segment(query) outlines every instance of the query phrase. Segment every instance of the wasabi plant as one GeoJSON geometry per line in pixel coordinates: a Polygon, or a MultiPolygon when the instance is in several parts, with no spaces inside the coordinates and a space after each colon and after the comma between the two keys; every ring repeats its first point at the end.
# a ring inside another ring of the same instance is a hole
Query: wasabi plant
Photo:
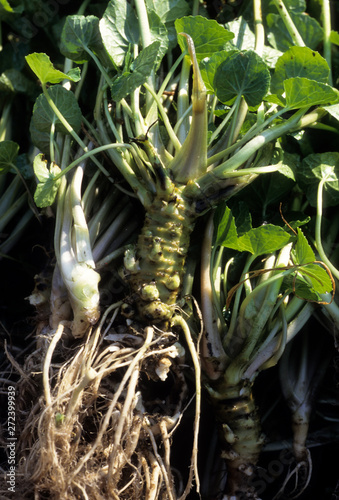
{"type": "MultiPolygon", "coordinates": [[[[54,214],[54,258],[37,346],[42,395],[25,420],[18,447],[23,458],[20,467],[23,498],[33,491],[35,498],[112,498],[183,499],[195,494],[211,495],[199,475],[199,435],[202,397],[214,410],[220,437],[221,455],[227,466],[227,481],[218,483],[218,498],[258,498],[253,481],[263,442],[259,415],[251,391],[259,372],[277,364],[286,347],[312,315],[315,302],[330,307],[335,291],[333,272],[321,255],[317,258],[301,228],[306,219],[286,220],[281,213],[281,224],[256,224],[238,197],[244,189],[265,177],[282,183],[288,193],[298,176],[299,158],[283,148],[286,136],[295,137],[328,115],[334,116],[339,102],[339,93],[332,82],[329,62],[306,40],[304,31],[291,42],[290,37],[307,17],[300,6],[288,17],[279,0],[263,20],[260,0],[251,1],[255,31],[242,19],[223,25],[203,14],[200,2],[135,0],[109,0],[100,19],[84,3],[77,14],[66,16],[60,36],[61,64],[43,52],[32,52],[24,58],[42,90],[34,105],[30,126],[31,141],[38,150],[33,165],[36,180],[35,205],[54,214]],[[181,420],[191,413],[191,432],[183,469],[176,473],[172,452],[181,420]],[[281,9],[288,40],[283,47],[276,41],[273,23],[281,9]]],[[[40,304],[38,284],[29,299],[32,304],[40,304]]],[[[315,39],[323,31],[310,17],[315,39]]],[[[25,379],[19,384],[21,393],[28,390],[25,379]]]]}

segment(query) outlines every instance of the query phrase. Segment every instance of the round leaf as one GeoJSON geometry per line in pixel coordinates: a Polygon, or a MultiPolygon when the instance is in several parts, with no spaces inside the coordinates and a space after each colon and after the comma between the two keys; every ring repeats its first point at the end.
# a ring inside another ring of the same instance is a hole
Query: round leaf
{"type": "Polygon", "coordinates": [[[83,63],[90,60],[91,56],[86,49],[90,49],[95,51],[102,49],[102,42],[99,27],[99,19],[95,16],[90,16],[74,15],[72,16],[67,16],[62,33],[60,49],[63,55],[68,58],[79,63],[83,63]]]}
{"type": "Polygon", "coordinates": [[[217,96],[221,102],[226,103],[230,102],[239,95],[243,96],[249,106],[255,107],[261,103],[268,91],[270,83],[270,75],[268,67],[260,57],[253,51],[238,52],[233,54],[220,65],[215,75],[214,82],[214,86],[217,96]]]}
{"type": "Polygon", "coordinates": [[[312,50],[307,47],[297,47],[295,46],[286,51],[277,61],[274,74],[272,78],[271,87],[272,93],[282,94],[284,91],[283,81],[290,78],[299,77],[303,77],[320,82],[325,84],[328,83],[329,71],[329,67],[325,59],[317,52],[312,50]]]}
{"type": "MultiPolygon", "coordinates": [[[[61,86],[57,85],[48,89],[49,94],[57,107],[76,132],[80,130],[82,119],[82,114],[77,101],[73,93],[61,86]]],[[[56,130],[65,134],[67,133],[67,131],[58,119],[49,105],[45,96],[41,94],[36,101],[33,111],[32,123],[39,132],[45,132],[49,133],[51,128],[51,124],[54,123],[56,127],[56,130]]]]}

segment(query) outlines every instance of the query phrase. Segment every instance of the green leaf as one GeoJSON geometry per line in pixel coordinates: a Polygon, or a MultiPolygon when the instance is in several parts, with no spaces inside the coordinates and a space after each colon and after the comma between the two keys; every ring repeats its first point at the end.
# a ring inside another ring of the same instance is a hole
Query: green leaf
{"type": "Polygon", "coordinates": [[[297,240],[291,252],[291,255],[293,259],[293,263],[298,265],[302,265],[312,263],[316,260],[315,255],[306,238],[300,228],[297,228],[297,240]]]}
{"type": "MultiPolygon", "coordinates": [[[[56,106],[76,132],[80,131],[82,119],[82,114],[75,96],[72,92],[59,85],[52,86],[47,91],[56,106]]],[[[40,132],[45,132],[49,133],[51,128],[51,124],[54,123],[57,131],[66,134],[67,132],[49,105],[47,100],[44,94],[41,94],[36,101],[33,110],[32,122],[35,128],[40,132]]]]}
{"type": "Polygon", "coordinates": [[[19,149],[19,145],[15,142],[8,140],[0,142],[0,174],[8,172],[15,164],[18,154],[19,149]]]}
{"type": "Polygon", "coordinates": [[[290,109],[298,109],[304,107],[308,107],[316,105],[321,106],[321,105],[332,104],[339,102],[339,92],[329,85],[305,78],[299,77],[291,78],[284,81],[284,87],[286,95],[286,106],[290,109]]]}
{"type": "Polygon", "coordinates": [[[48,55],[44,53],[32,53],[25,57],[28,64],[32,70],[36,75],[42,84],[51,83],[53,84],[62,82],[65,79],[70,80],[76,82],[80,80],[80,69],[78,68],[74,70],[69,74],[66,74],[59,70],[55,69],[48,55]]]}
{"type": "MultiPolygon", "coordinates": [[[[323,38],[323,30],[319,23],[315,19],[304,13],[298,12],[292,10],[289,11],[291,18],[303,40],[306,46],[315,50],[323,38]]],[[[267,16],[268,31],[267,36],[270,43],[274,48],[282,52],[284,52],[294,45],[291,37],[282,19],[279,14],[270,13],[267,16]]]]}
{"type": "Polygon", "coordinates": [[[305,266],[299,269],[299,272],[303,274],[307,279],[310,283],[314,291],[319,294],[323,294],[328,293],[332,291],[332,282],[328,273],[321,265],[316,263],[312,263],[305,266]]]}
{"type": "MultiPolygon", "coordinates": [[[[214,53],[225,49],[228,41],[234,37],[233,33],[231,33],[214,20],[211,20],[201,16],[188,16],[175,20],[175,26],[177,33],[185,33],[191,36],[194,43],[196,55],[198,62],[206,57],[211,57],[214,53]]],[[[183,52],[187,50],[186,39],[183,37],[178,37],[178,42],[183,52]]]]}
{"type": "Polygon", "coordinates": [[[330,34],[330,39],[331,43],[339,46],[339,32],[335,31],[332,30],[330,34]]]}
{"type": "Polygon", "coordinates": [[[7,21],[5,22],[12,20],[13,18],[16,14],[20,14],[22,13],[24,9],[24,5],[23,4],[12,7],[7,0],[0,0],[0,22],[3,21],[7,21]]]}
{"type": "Polygon", "coordinates": [[[117,102],[135,90],[145,82],[157,64],[157,56],[160,45],[159,40],[151,44],[142,50],[138,56],[133,62],[131,66],[132,73],[126,73],[116,79],[111,87],[111,92],[112,98],[117,102]]]}
{"type": "Polygon", "coordinates": [[[234,218],[229,207],[223,204],[216,210],[215,221],[216,232],[215,241],[215,246],[221,246],[219,245],[225,246],[229,248],[233,248],[238,249],[238,244],[237,246],[238,238],[237,227],[236,227],[234,218]]]}
{"type": "Polygon", "coordinates": [[[238,243],[240,251],[247,251],[256,256],[259,256],[267,253],[271,253],[280,249],[289,243],[291,237],[283,228],[271,224],[267,224],[251,230],[240,237],[238,243]]]}
{"type": "Polygon", "coordinates": [[[249,226],[249,220],[243,217],[239,219],[239,227],[241,223],[243,234],[239,236],[235,220],[230,210],[226,205],[216,211],[215,222],[216,230],[215,241],[215,245],[219,245],[236,250],[240,252],[245,251],[257,256],[273,252],[280,249],[290,241],[291,237],[283,228],[269,224],[261,226],[257,228],[251,228],[246,231],[249,226]]]}
{"type": "Polygon", "coordinates": [[[239,51],[235,50],[228,51],[224,50],[220,51],[214,53],[210,58],[203,59],[200,63],[200,69],[202,78],[206,87],[207,92],[211,93],[215,93],[214,85],[214,81],[215,75],[218,69],[223,62],[227,60],[230,56],[239,51]]]}
{"type": "Polygon", "coordinates": [[[327,84],[330,70],[326,61],[319,53],[312,50],[307,47],[290,47],[277,61],[274,74],[271,83],[271,93],[282,94],[284,91],[283,81],[290,78],[299,77],[303,77],[322,83],[327,84]]]}
{"type": "Polygon", "coordinates": [[[0,79],[0,91],[2,92],[21,93],[26,94],[30,97],[34,95],[36,96],[36,85],[18,70],[14,68],[5,71],[1,74],[0,79]]]}
{"type": "Polygon", "coordinates": [[[232,212],[236,222],[238,237],[252,230],[252,219],[251,214],[249,211],[248,205],[244,202],[240,200],[232,206],[232,212]]]}
{"type": "Polygon", "coordinates": [[[71,15],[73,16],[67,16],[61,36],[60,50],[64,56],[78,63],[83,63],[90,60],[91,56],[88,51],[99,52],[103,47],[102,41],[99,29],[99,19],[95,16],[71,15]]]}
{"type": "Polygon", "coordinates": [[[153,10],[159,17],[163,23],[173,23],[177,19],[182,17],[188,14],[190,10],[189,4],[184,0],[146,0],[147,11],[153,10]]]}
{"type": "Polygon", "coordinates": [[[303,159],[296,175],[298,184],[305,194],[310,204],[315,207],[317,206],[317,193],[320,180],[325,179],[326,181],[323,188],[323,206],[325,207],[339,205],[339,152],[328,152],[326,153],[312,154],[303,159]]]}
{"type": "Polygon", "coordinates": [[[325,106],[324,105],[324,109],[333,117],[337,120],[339,121],[339,104],[333,104],[335,105],[325,106]]]}
{"type": "Polygon", "coordinates": [[[139,25],[134,11],[129,2],[122,1],[118,2],[111,0],[108,5],[101,20],[100,19],[99,27],[104,46],[110,58],[114,65],[119,67],[123,65],[124,63],[125,56],[131,46],[138,44],[139,38],[139,25]]]}
{"type": "Polygon", "coordinates": [[[159,67],[162,60],[168,49],[169,45],[168,31],[165,25],[160,18],[153,10],[148,13],[148,18],[150,27],[151,39],[152,42],[159,42],[159,48],[156,57],[156,63],[154,67],[156,71],[159,67]]]}
{"type": "Polygon", "coordinates": [[[42,132],[37,129],[34,125],[33,121],[31,118],[29,129],[30,137],[35,147],[40,151],[46,154],[50,154],[50,133],[48,132],[42,132]]]}
{"type": "Polygon", "coordinates": [[[323,300],[322,294],[327,292],[329,293],[332,289],[332,283],[326,271],[317,264],[310,264],[310,266],[305,266],[305,268],[299,268],[297,276],[291,277],[290,282],[290,286],[296,295],[302,299],[312,302],[322,302],[323,300]]]}
{"type": "Polygon", "coordinates": [[[47,162],[42,154],[40,154],[35,157],[33,165],[34,172],[39,181],[34,196],[34,200],[36,204],[39,208],[47,207],[52,205],[56,197],[61,180],[61,178],[56,180],[55,178],[61,171],[59,167],[53,162],[50,164],[50,171],[47,166],[47,162]]]}
{"type": "Polygon", "coordinates": [[[222,63],[215,74],[214,85],[218,99],[224,103],[228,103],[239,95],[244,97],[248,105],[254,107],[261,103],[268,91],[270,82],[270,75],[268,67],[260,57],[253,51],[246,51],[232,54],[222,63]]]}
{"type": "Polygon", "coordinates": [[[313,263],[308,265],[298,268],[296,277],[294,279],[291,283],[291,287],[294,289],[294,293],[299,297],[309,301],[319,302],[323,301],[322,294],[329,293],[332,291],[333,285],[328,272],[320,265],[316,263],[313,263]]]}

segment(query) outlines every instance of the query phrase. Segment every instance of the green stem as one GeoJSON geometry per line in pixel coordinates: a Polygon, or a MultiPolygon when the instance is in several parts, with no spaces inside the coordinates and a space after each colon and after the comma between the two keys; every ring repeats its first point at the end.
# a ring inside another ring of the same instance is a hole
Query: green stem
{"type": "Polygon", "coordinates": [[[221,342],[219,325],[221,324],[216,313],[216,307],[217,303],[214,296],[214,284],[211,278],[213,257],[212,243],[214,230],[213,213],[209,218],[204,233],[204,237],[201,252],[201,277],[200,281],[201,293],[201,307],[204,326],[204,332],[201,341],[201,354],[204,371],[210,380],[216,380],[224,372],[226,364],[226,356],[221,342]]]}
{"type": "Polygon", "coordinates": [[[76,257],[79,262],[86,262],[87,265],[93,268],[95,267],[92,251],[88,227],[83,209],[81,194],[82,184],[84,169],[82,166],[78,166],[73,176],[71,184],[70,198],[71,198],[73,221],[73,233],[75,237],[75,241],[74,245],[76,250],[76,257]]]}
{"type": "Polygon", "coordinates": [[[260,57],[262,55],[265,42],[265,33],[262,18],[261,0],[254,0],[253,3],[254,20],[255,32],[255,47],[254,49],[260,57]]]}
{"type": "Polygon", "coordinates": [[[306,46],[294,23],[283,1],[284,0],[273,0],[274,4],[275,4],[284,23],[291,37],[293,42],[296,46],[302,47],[306,46]]]}
{"type": "Polygon", "coordinates": [[[319,183],[317,195],[317,207],[316,222],[315,235],[317,250],[321,259],[327,266],[330,270],[333,275],[339,280],[339,271],[331,262],[328,258],[323,248],[322,244],[321,229],[322,216],[323,194],[323,188],[325,183],[329,181],[326,177],[321,179],[319,183]]]}
{"type": "Polygon", "coordinates": [[[159,99],[160,100],[166,88],[169,83],[173,78],[177,68],[185,56],[187,54],[183,52],[177,59],[173,65],[171,67],[166,75],[160,88],[157,95],[158,95],[159,99]]]}
{"type": "Polygon", "coordinates": [[[111,87],[113,82],[112,81],[103,67],[99,59],[89,48],[85,47],[86,52],[88,53],[95,62],[100,71],[109,87],[111,87]]]}
{"type": "Polygon", "coordinates": [[[302,117],[306,111],[305,109],[300,109],[289,119],[283,123],[266,130],[256,137],[255,137],[247,143],[233,156],[213,170],[208,172],[197,180],[197,181],[187,185],[185,192],[185,196],[192,198],[198,198],[200,193],[214,192],[222,180],[226,180],[231,172],[243,165],[251,156],[266,144],[281,136],[297,127],[302,117]]]}
{"type": "Polygon", "coordinates": [[[8,135],[10,131],[11,109],[12,103],[12,99],[7,99],[2,110],[2,113],[0,121],[0,141],[2,141],[6,139],[7,133],[8,135]]]}
{"type": "Polygon", "coordinates": [[[156,92],[146,83],[145,82],[144,86],[150,93],[154,99],[157,105],[165,126],[167,132],[172,143],[176,151],[179,151],[181,147],[181,144],[173,129],[169,119],[168,115],[161,102],[156,92]]]}
{"type": "MultiPolygon", "coordinates": [[[[149,46],[152,42],[152,40],[149,23],[146,6],[144,0],[135,0],[135,6],[138,18],[138,22],[139,26],[141,39],[143,48],[149,46]]],[[[146,115],[153,109],[153,114],[156,108],[155,107],[152,99],[152,95],[148,91],[146,94],[146,115]]],[[[155,77],[154,72],[148,77],[147,82],[148,86],[154,90],[155,86],[155,77]]]]}
{"type": "MultiPolygon", "coordinates": [[[[227,353],[228,349],[232,342],[232,338],[235,331],[237,321],[238,317],[241,297],[243,288],[243,284],[238,287],[236,292],[233,306],[231,319],[228,331],[226,336],[224,340],[224,348],[227,353]]],[[[249,255],[247,259],[242,274],[244,280],[250,268],[250,267],[255,259],[255,256],[249,255]]]]}
{"type": "Polygon", "coordinates": [[[329,0],[322,0],[322,19],[324,35],[323,42],[323,55],[327,62],[330,69],[329,80],[329,85],[333,85],[332,74],[332,60],[330,35],[331,33],[331,19],[330,4],[329,0]]]}
{"type": "Polygon", "coordinates": [[[218,162],[238,149],[248,142],[269,126],[271,122],[275,120],[288,111],[288,109],[284,108],[270,116],[264,121],[259,121],[253,126],[250,129],[244,136],[244,137],[234,144],[226,149],[214,154],[209,154],[208,162],[208,166],[218,162]]]}
{"type": "Polygon", "coordinates": [[[93,156],[92,161],[94,161],[94,156],[99,153],[106,150],[120,148],[124,148],[131,149],[131,145],[130,144],[118,143],[114,143],[112,144],[107,144],[100,146],[99,147],[89,151],[87,147],[86,146],[87,151],[86,153],[79,157],[71,163],[54,178],[54,180],[57,180],[67,173],[84,160],[93,156]]]}
{"type": "MultiPolygon", "coordinates": [[[[47,90],[45,82],[42,86],[43,92],[49,105],[53,111],[67,131],[85,152],[88,152],[88,148],[71,126],[57,107],[54,102],[51,98],[47,90]]],[[[112,181],[110,175],[106,169],[102,166],[98,160],[94,156],[93,161],[100,170],[112,181]]]]}
{"type": "Polygon", "coordinates": [[[51,162],[54,162],[55,160],[54,147],[55,127],[55,122],[54,120],[51,124],[50,135],[50,158],[51,162]]]}

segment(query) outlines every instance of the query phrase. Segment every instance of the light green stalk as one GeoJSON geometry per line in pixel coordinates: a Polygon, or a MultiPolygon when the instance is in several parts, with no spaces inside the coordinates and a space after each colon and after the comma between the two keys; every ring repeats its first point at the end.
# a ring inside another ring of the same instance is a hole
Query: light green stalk
{"type": "Polygon", "coordinates": [[[324,33],[323,42],[323,55],[327,62],[330,69],[329,80],[329,85],[333,85],[332,74],[332,46],[330,38],[331,32],[331,19],[330,4],[329,0],[321,0],[322,8],[322,21],[324,33]]]}
{"type": "Polygon", "coordinates": [[[275,4],[284,23],[295,45],[301,47],[306,46],[294,23],[283,1],[284,0],[273,0],[274,4],[275,4]]]}
{"type": "Polygon", "coordinates": [[[168,167],[172,172],[176,182],[186,184],[189,180],[194,179],[206,172],[207,160],[207,112],[206,89],[201,76],[192,39],[187,34],[182,34],[187,40],[189,51],[193,66],[193,72],[192,109],[193,113],[192,118],[192,122],[187,136],[180,150],[170,163],[168,167]]]}

